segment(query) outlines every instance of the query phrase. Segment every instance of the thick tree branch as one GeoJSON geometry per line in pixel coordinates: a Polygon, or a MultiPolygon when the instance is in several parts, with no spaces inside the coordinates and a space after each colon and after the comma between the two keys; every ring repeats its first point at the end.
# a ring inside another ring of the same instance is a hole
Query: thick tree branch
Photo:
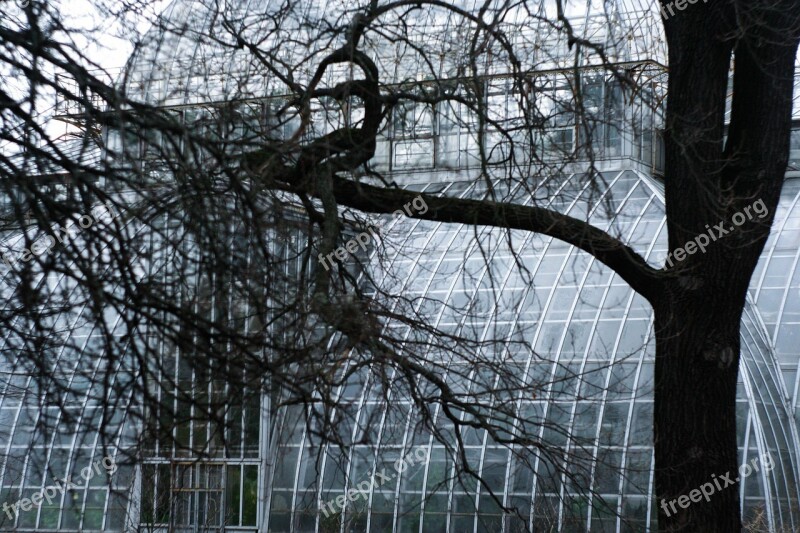
{"type": "Polygon", "coordinates": [[[420,195],[430,208],[424,214],[413,213],[412,218],[446,222],[489,226],[530,231],[550,236],[573,245],[590,254],[613,270],[637,292],[650,301],[659,294],[663,272],[652,267],[634,250],[605,232],[584,221],[540,207],[489,201],[440,197],[398,189],[390,189],[363,184],[339,177],[334,177],[334,194],[338,204],[373,213],[391,213],[420,195]]]}

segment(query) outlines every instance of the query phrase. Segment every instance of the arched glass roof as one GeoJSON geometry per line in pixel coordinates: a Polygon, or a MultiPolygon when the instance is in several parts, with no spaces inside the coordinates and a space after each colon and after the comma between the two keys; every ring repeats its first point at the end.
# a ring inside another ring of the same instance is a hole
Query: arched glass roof
{"type": "MultiPolygon", "coordinates": [[[[271,64],[300,84],[308,80],[322,57],[321,53],[341,45],[342,35],[330,37],[324,33],[329,24],[349,25],[354,13],[365,8],[367,2],[332,1],[328,2],[306,1],[286,3],[263,0],[237,0],[221,3],[194,0],[174,0],[158,23],[143,39],[129,61],[122,84],[132,98],[160,105],[179,105],[250,99],[288,93],[287,87],[265,64],[271,64]],[[241,45],[240,38],[258,45],[259,54],[241,45]]],[[[411,79],[453,78],[465,75],[464,44],[472,30],[464,19],[440,6],[403,13],[405,22],[414,25],[410,33],[390,14],[375,22],[382,32],[366,32],[363,49],[377,62],[383,83],[396,83],[411,79]]],[[[609,63],[654,61],[664,65],[666,55],[659,13],[654,4],[640,0],[598,1],[566,2],[565,12],[575,36],[602,45],[609,63]]],[[[567,35],[558,20],[554,0],[526,4],[497,3],[497,27],[514,50],[522,70],[541,71],[601,64],[602,58],[587,48],[578,54],[567,42],[567,35]]],[[[485,53],[477,54],[479,74],[507,74],[510,62],[502,44],[491,40],[485,53]]],[[[472,16],[478,16],[485,2],[462,0],[447,4],[472,16]]],[[[492,15],[483,15],[487,23],[492,15]]]]}
{"type": "MultiPolygon", "coordinates": [[[[343,509],[343,516],[375,531],[408,530],[494,531],[498,521],[509,520],[576,530],[623,527],[623,523],[646,528],[653,520],[650,425],[653,351],[650,308],[618,278],[587,255],[553,239],[524,234],[515,235],[523,264],[531,271],[531,280],[521,278],[503,241],[486,230],[480,239],[489,258],[494,287],[503,297],[495,304],[486,266],[468,227],[404,220],[387,229],[386,240],[390,270],[397,274],[381,281],[385,288],[446,303],[457,307],[429,306],[423,311],[437,327],[489,336],[501,331],[528,344],[528,349],[499,354],[532,380],[542,378],[553,383],[536,398],[509,398],[519,411],[538,411],[545,420],[565,428],[565,435],[533,427],[536,436],[573,452],[572,433],[590,442],[588,459],[594,458],[583,488],[553,471],[565,457],[543,457],[517,448],[514,455],[479,430],[463,434],[468,461],[519,516],[505,519],[477,482],[450,483],[456,465],[445,449],[420,428],[411,405],[401,399],[387,409],[369,376],[360,376],[341,391],[342,405],[350,406],[353,419],[341,418],[342,433],[355,441],[366,430],[373,438],[351,446],[343,456],[337,448],[316,448],[304,430],[301,417],[290,411],[279,429],[280,445],[270,453],[269,525],[273,531],[326,529],[336,513],[321,517],[318,510],[381,465],[391,465],[407,451],[425,446],[427,457],[387,484],[370,491],[364,507],[343,509]],[[580,489],[592,489],[603,499],[586,498],[580,489]],[[472,313],[457,312],[460,306],[470,306],[472,313]]],[[[31,369],[15,365],[9,336],[4,337],[7,369],[0,393],[0,417],[8,423],[0,441],[5,450],[0,478],[6,503],[30,496],[67,475],[75,475],[134,438],[124,426],[125,409],[105,410],[90,389],[106,369],[85,366],[100,359],[84,356],[99,342],[99,331],[89,325],[64,333],[64,349],[56,363],[71,383],[86,379],[87,393],[69,399],[66,410],[43,406],[31,369]],[[101,442],[92,429],[104,415],[117,431],[111,442],[101,442]]],[[[743,507],[749,516],[763,510],[773,525],[797,526],[797,439],[766,327],[754,306],[748,304],[742,327],[743,353],[738,402],[741,462],[757,461],[769,452],[775,467],[750,476],[742,484],[743,507]]],[[[664,215],[658,185],[631,170],[604,174],[607,187],[598,198],[583,187],[571,194],[572,176],[561,181],[562,200],[551,200],[550,206],[575,216],[588,215],[592,223],[626,239],[654,263],[665,253],[664,215]],[[598,206],[608,201],[610,212],[598,206]]],[[[109,477],[97,476],[95,481],[32,513],[20,514],[19,530],[76,529],[123,530],[130,503],[140,498],[129,464],[109,477]]],[[[261,450],[226,468],[242,468],[242,480],[257,466],[267,442],[260,443],[261,450]]],[[[475,184],[454,183],[422,186],[445,188],[447,194],[475,194],[475,184]]],[[[70,286],[63,280],[48,280],[56,286],[70,286]]],[[[454,371],[446,379],[465,375],[454,371]]]]}
{"type": "MultiPolygon", "coordinates": [[[[29,274],[45,299],[30,315],[16,309],[20,276],[17,260],[27,242],[18,234],[2,241],[3,261],[10,261],[17,272],[10,274],[8,264],[0,263],[0,290],[5,297],[2,312],[5,327],[0,338],[0,531],[134,531],[155,515],[162,519],[163,501],[176,517],[204,512],[209,523],[223,518],[217,503],[223,486],[228,499],[238,498],[244,509],[227,506],[226,525],[242,526],[237,531],[255,532],[261,448],[261,396],[246,389],[254,377],[241,371],[239,388],[208,381],[191,368],[173,342],[147,335],[148,327],[140,325],[133,334],[126,309],[104,302],[100,317],[85,284],[77,284],[72,276],[81,270],[75,261],[47,276],[40,276],[35,262],[30,263],[29,274]],[[182,393],[198,394],[211,388],[215,394],[230,393],[225,403],[234,407],[222,417],[224,430],[199,416],[186,417],[186,405],[175,391],[176,384],[182,393]],[[159,417],[175,421],[155,440],[142,423],[145,410],[158,411],[159,417]],[[175,493],[186,497],[172,508],[164,497],[175,493]],[[199,494],[186,495],[200,483],[210,484],[199,494]],[[198,465],[195,450],[213,459],[198,465]],[[154,491],[163,489],[162,501],[153,505],[154,491]],[[157,403],[143,401],[144,387],[157,403]]],[[[114,241],[102,239],[102,246],[84,235],[93,224],[102,235],[107,210],[92,209],[93,221],[84,226],[83,216],[69,232],[69,223],[54,224],[55,233],[71,243],[57,243],[42,256],[61,254],[60,245],[107,269],[111,268],[89,252],[113,254],[114,241]]],[[[166,267],[179,269],[177,254],[151,254],[146,251],[179,230],[145,226],[125,219],[121,224],[145,243],[143,256],[133,252],[132,268],[163,274],[166,267]]],[[[102,291],[109,280],[98,273],[91,291],[102,291]]],[[[204,291],[203,281],[188,274],[198,292],[204,291]]],[[[40,235],[31,227],[31,241],[40,235]]]]}
{"type": "MultiPolygon", "coordinates": [[[[333,530],[340,519],[348,531],[499,531],[504,520],[510,531],[523,531],[525,524],[537,531],[646,530],[655,520],[651,429],[653,364],[652,313],[649,305],[608,269],[584,253],[549,237],[511,232],[523,265],[532,273],[527,282],[515,265],[503,238],[494,231],[481,231],[475,240],[470,227],[405,220],[391,229],[389,262],[395,275],[384,280],[388,290],[425,301],[424,316],[439,329],[489,338],[502,331],[524,343],[496,350],[493,356],[505,358],[533,383],[544,375],[552,385],[535,398],[513,397],[518,413],[539,412],[546,421],[564,429],[561,433],[543,426],[528,428],[538,437],[563,449],[564,455],[553,457],[518,448],[512,454],[483,431],[465,430],[463,436],[470,466],[485,477],[504,505],[516,509],[517,515],[504,515],[478,482],[450,481],[457,476],[456,459],[419,424],[419,414],[406,398],[386,405],[368,375],[341,389],[344,411],[339,420],[354,444],[346,450],[315,447],[297,412],[288,413],[281,433],[285,441],[275,450],[273,484],[270,496],[270,528],[280,531],[333,530]],[[354,502],[332,508],[329,504],[421,445],[432,459],[409,469],[354,502]],[[586,452],[594,459],[588,477],[570,479],[556,473],[586,452]],[[365,433],[374,439],[368,445],[358,443],[365,433]],[[597,496],[588,498],[581,490],[593,490],[597,496]],[[576,444],[588,438],[588,449],[576,444]]],[[[773,525],[794,528],[798,523],[797,437],[777,363],[769,344],[766,330],[753,304],[748,304],[742,327],[743,354],[738,399],[741,462],[756,460],[767,452],[780,467],[745,478],[741,487],[744,512],[749,519],[763,511],[773,525]]],[[[588,187],[570,192],[574,176],[563,181],[560,198],[549,205],[574,216],[586,216],[596,226],[621,236],[655,264],[667,251],[663,202],[656,184],[632,171],[619,171],[602,176],[608,184],[599,197],[591,197],[588,187]],[[598,206],[610,201],[612,216],[598,206]]],[[[443,187],[447,194],[471,193],[472,185],[457,182],[443,187]]],[[[455,371],[444,379],[463,379],[455,371]]]]}
{"type": "MultiPolygon", "coordinates": [[[[128,527],[130,496],[135,480],[130,450],[136,439],[136,423],[131,417],[131,372],[127,361],[102,358],[106,324],[114,336],[125,337],[125,328],[120,316],[110,312],[108,324],[94,323],[85,292],[65,273],[54,274],[35,283],[45,287],[52,300],[41,309],[47,318],[39,322],[31,321],[29,316],[11,311],[17,300],[10,295],[17,290],[19,279],[4,264],[0,273],[0,288],[5,296],[3,314],[14,318],[6,323],[0,341],[0,502],[4,506],[0,518],[0,531],[78,530],[85,531],[121,531],[128,527]],[[38,506],[29,504],[37,493],[47,497],[38,506]],[[28,505],[18,506],[27,497],[28,505]]],[[[21,247],[18,237],[4,240],[3,251],[14,255],[21,247]]]]}
{"type": "Polygon", "coordinates": [[[751,283],[751,294],[765,323],[768,340],[772,346],[785,374],[787,387],[796,411],[798,404],[798,365],[800,361],[798,347],[800,336],[800,181],[796,178],[788,178],[784,185],[780,202],[771,234],[751,283]]]}

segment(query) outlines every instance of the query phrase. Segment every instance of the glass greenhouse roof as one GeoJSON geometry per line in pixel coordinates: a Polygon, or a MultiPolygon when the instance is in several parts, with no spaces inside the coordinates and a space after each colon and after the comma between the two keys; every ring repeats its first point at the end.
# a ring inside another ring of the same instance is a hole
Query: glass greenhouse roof
{"type": "MultiPolygon", "coordinates": [[[[536,526],[555,525],[562,530],[645,528],[655,520],[651,475],[652,451],[651,431],[653,362],[652,315],[649,306],[609,270],[584,253],[550,238],[516,232],[510,237],[529,278],[516,269],[507,242],[497,230],[480,230],[476,241],[469,227],[410,220],[388,221],[383,236],[388,262],[380,263],[386,274],[379,282],[382,289],[418,298],[420,313],[441,330],[509,341],[492,347],[486,356],[503,359],[524,382],[547,384],[533,397],[508,397],[515,412],[540,417],[545,424],[527,429],[560,453],[543,453],[517,446],[509,450],[483,431],[461,427],[465,464],[421,427],[418,410],[399,391],[387,390],[370,374],[359,373],[339,391],[341,408],[335,419],[348,448],[320,447],[306,430],[301,414],[289,408],[278,427],[279,445],[270,451],[263,442],[224,467],[245,469],[233,479],[270,479],[268,512],[259,520],[273,531],[327,530],[330,521],[342,517],[357,530],[388,531],[495,531],[501,520],[536,526]],[[426,458],[369,493],[363,501],[337,510],[324,506],[377,471],[422,448],[426,458]],[[482,475],[503,505],[517,509],[518,516],[506,518],[481,485],[461,472],[466,464],[482,475]],[[584,476],[571,480],[558,473],[568,458],[589,461],[584,476]],[[257,470],[263,458],[275,468],[269,475],[257,470]],[[383,392],[399,399],[385,404],[383,392]]],[[[0,443],[6,449],[0,479],[6,498],[29,495],[62,475],[76,472],[134,439],[120,409],[107,414],[90,391],[69,401],[74,418],[55,408],[42,411],[29,370],[7,360],[0,398],[0,418],[7,421],[0,443]],[[87,428],[105,415],[118,430],[116,440],[101,443],[87,428]],[[54,434],[42,422],[56,423],[54,434]]],[[[778,363],[769,341],[775,329],[754,304],[748,304],[741,329],[743,352],[738,399],[741,462],[772,456],[776,468],[748,477],[740,487],[747,517],[763,511],[773,524],[796,528],[798,501],[797,437],[778,363]]],[[[656,265],[666,251],[663,203],[657,182],[632,170],[604,174],[605,189],[592,192],[574,175],[560,180],[561,201],[552,200],[550,207],[572,215],[586,217],[596,226],[620,236],[656,265]]],[[[128,466],[114,476],[112,485],[92,485],[21,519],[20,529],[120,529],[139,492],[131,492],[133,473],[128,466]]],[[[99,360],[91,353],[101,333],[88,326],[66,336],[61,360],[65,377],[95,383],[108,369],[90,366],[99,360]]],[[[483,394],[477,387],[493,378],[434,352],[422,352],[429,365],[466,398],[483,394]]],[[[454,183],[419,186],[456,195],[475,195],[475,184],[454,183]]],[[[789,227],[789,209],[781,211],[776,227],[789,227]]],[[[444,432],[453,431],[438,412],[433,423],[444,432]]],[[[125,334],[119,320],[112,334],[125,334]]],[[[786,194],[793,199],[793,181],[786,194]]]]}
{"type": "MultiPolygon", "coordinates": [[[[382,398],[384,383],[373,376],[362,375],[341,390],[343,407],[337,420],[351,445],[344,454],[336,447],[318,448],[306,433],[300,413],[288,412],[281,433],[285,442],[276,450],[269,525],[280,531],[327,531],[339,519],[354,531],[499,531],[504,520],[511,521],[511,531],[557,527],[558,531],[643,530],[654,523],[651,434],[653,361],[652,314],[649,305],[608,269],[584,253],[551,238],[512,231],[511,240],[531,278],[526,280],[517,269],[505,240],[496,230],[480,230],[475,240],[470,227],[403,220],[390,229],[386,250],[391,250],[383,289],[418,299],[424,318],[439,329],[486,338],[507,338],[509,342],[488,355],[507,360],[528,383],[550,383],[536,398],[513,397],[517,413],[538,413],[545,423],[531,432],[563,452],[554,455],[518,447],[509,452],[484,431],[461,428],[468,466],[489,479],[489,485],[504,505],[516,509],[517,515],[504,515],[482,485],[459,474],[466,467],[421,426],[421,413],[405,399],[386,405],[382,398]],[[355,503],[339,507],[337,512],[318,512],[327,504],[422,445],[432,460],[415,465],[355,503]],[[589,475],[579,482],[556,473],[583,454],[594,459],[589,475]]],[[[765,476],[747,478],[741,487],[745,516],[765,512],[772,523],[794,528],[798,521],[797,438],[779,368],[757,309],[749,303],[742,325],[743,350],[738,405],[742,463],[768,452],[781,466],[765,476]]],[[[586,216],[595,226],[621,236],[654,264],[660,262],[667,248],[663,204],[657,183],[629,170],[603,176],[609,185],[599,197],[591,197],[584,186],[566,202],[549,205],[573,216],[586,216]],[[610,200],[611,214],[597,207],[610,200]]],[[[428,352],[428,364],[468,397],[489,379],[428,352]]],[[[471,186],[456,183],[443,187],[469,195],[471,186]]],[[[562,192],[577,184],[572,178],[563,181],[562,192]]],[[[439,412],[436,427],[447,426],[439,412]]]]}
{"type": "Polygon", "coordinates": [[[751,295],[765,324],[768,339],[774,350],[786,377],[786,382],[796,413],[798,406],[798,342],[800,338],[800,179],[787,179],[784,185],[775,223],[757,269],[753,276],[751,284],[751,295]]]}
{"type": "MultiPolygon", "coordinates": [[[[300,1],[285,9],[283,3],[264,0],[239,0],[227,2],[219,13],[213,7],[221,4],[189,0],[175,0],[166,10],[158,28],[150,31],[131,57],[122,82],[131,98],[160,105],[180,105],[249,99],[289,93],[288,89],[263,62],[272,63],[285,71],[288,65],[297,65],[281,75],[292,74],[294,82],[303,83],[309,79],[321,58],[320,52],[334,50],[338,42],[313,38],[321,28],[332,22],[348,26],[354,13],[366,6],[367,2],[333,2],[300,1]],[[246,42],[258,43],[259,55],[240,45],[240,37],[246,42]]],[[[457,78],[468,73],[464,58],[463,42],[472,29],[464,21],[440,8],[433,8],[407,13],[406,22],[414,23],[413,33],[409,34],[388,16],[377,22],[383,32],[367,32],[364,41],[365,50],[378,64],[383,82],[389,84],[412,80],[457,78]],[[389,38],[406,39],[406,43],[390,44],[389,38]]],[[[659,15],[653,3],[642,0],[623,0],[616,2],[566,2],[566,13],[575,36],[601,45],[610,63],[653,61],[664,65],[666,56],[659,15]]],[[[541,71],[602,64],[601,57],[585,48],[579,55],[568,43],[565,31],[552,24],[556,17],[555,1],[536,3],[537,12],[531,13],[526,6],[512,7],[499,3],[501,16],[498,28],[512,46],[523,71],[541,71]]],[[[479,75],[508,73],[507,55],[502,46],[495,41],[486,52],[477,55],[479,75]]],[[[475,16],[485,3],[472,0],[462,0],[448,4],[475,16]]]]}
{"type": "MultiPolygon", "coordinates": [[[[505,524],[509,530],[648,531],[655,523],[652,434],[654,347],[651,307],[610,270],[573,246],[539,235],[412,220],[385,221],[381,257],[371,264],[380,291],[409,297],[425,321],[440,330],[482,341],[500,340],[482,347],[487,358],[499,362],[534,394],[508,394],[501,407],[543,424],[505,428],[508,436],[528,432],[549,447],[504,446],[488,432],[471,427],[465,411],[453,415],[462,426],[455,430],[434,401],[432,425],[452,442],[462,439],[461,456],[434,438],[397,378],[359,371],[338,391],[337,430],[346,447],[318,445],[306,413],[292,406],[283,410],[274,427],[263,428],[257,398],[240,411],[241,440],[235,453],[210,465],[183,466],[180,474],[189,487],[222,491],[235,503],[235,530],[304,531],[499,531],[505,524]],[[392,472],[392,479],[364,491],[363,499],[331,505],[380,471],[392,472]],[[394,471],[398,458],[417,457],[404,471],[394,471]],[[274,430],[278,444],[258,440],[274,430]],[[464,473],[468,468],[480,474],[485,484],[464,473]],[[501,513],[500,504],[517,512],[501,513]]],[[[365,1],[300,2],[276,16],[285,4],[263,0],[229,0],[221,13],[210,13],[208,1],[174,0],[131,58],[122,83],[132,98],[163,106],[184,106],[286,94],[287,89],[234,34],[272,54],[270,61],[296,63],[295,80],[304,83],[331,42],[304,43],[324,20],[348,22],[365,1]]],[[[773,232],[753,280],[741,327],[742,359],[737,402],[740,462],[756,461],[768,454],[776,465],[746,478],[739,487],[746,519],[762,513],[773,527],[800,528],[800,442],[795,421],[800,387],[796,348],[800,327],[800,180],[787,180],[773,232]]],[[[129,419],[136,401],[123,393],[130,368],[102,366],[100,327],[80,322],[82,297],[65,276],[41,281],[74,296],[75,309],[56,318],[77,328],[61,328],[63,345],[53,363],[81,393],[69,398],[65,409],[41,405],[33,370],[18,361],[19,338],[4,332],[0,383],[0,501],[24,498],[106,455],[121,458],[138,429],[129,419]],[[93,387],[112,374],[116,410],[101,405],[93,387]],[[90,430],[98,419],[108,420],[112,440],[106,442],[90,430]]],[[[547,183],[539,204],[582,219],[624,240],[655,266],[662,265],[667,248],[663,195],[659,183],[636,169],[604,171],[597,188],[588,188],[583,175],[567,174],[547,183]]],[[[123,467],[110,479],[102,478],[10,523],[0,512],[0,529],[121,531],[158,514],[158,492],[174,490],[172,464],[193,459],[155,443],[141,469],[153,483],[142,487],[132,466],[123,467]]],[[[460,60],[467,27],[437,8],[412,13],[418,29],[402,47],[375,33],[364,38],[368,53],[376,60],[387,84],[465,74],[460,60]],[[420,44],[437,62],[425,63],[413,45],[420,44]]],[[[567,14],[577,35],[604,44],[610,62],[667,62],[658,10],[652,2],[625,0],[616,2],[567,2],[567,14]]],[[[599,56],[570,48],[563,32],[550,25],[556,3],[546,0],[536,14],[505,8],[500,26],[529,71],[598,66],[599,56]]],[[[493,397],[490,389],[507,379],[425,347],[427,335],[390,322],[428,366],[465,404],[493,397]]],[[[418,168],[411,189],[457,196],[479,196],[481,184],[453,181],[418,168]]],[[[507,62],[495,42],[481,58],[478,75],[504,75],[507,62]]],[[[111,336],[125,337],[125,323],[110,311],[111,336]]],[[[474,0],[460,0],[450,4],[475,15],[483,4],[474,0]]],[[[188,430],[186,440],[206,430],[199,422],[188,430]]],[[[509,197],[530,203],[530,195],[508,190],[509,197]]],[[[212,500],[194,499],[193,506],[201,509],[212,500]]],[[[388,35],[402,30],[386,20],[388,35]]],[[[160,355],[178,359],[164,347],[160,355]]],[[[12,290],[8,276],[0,286],[12,290]]]]}

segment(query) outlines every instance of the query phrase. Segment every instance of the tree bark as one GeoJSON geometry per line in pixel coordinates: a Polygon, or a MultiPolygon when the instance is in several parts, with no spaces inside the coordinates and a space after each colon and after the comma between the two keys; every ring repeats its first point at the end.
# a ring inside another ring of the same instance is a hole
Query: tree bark
{"type": "Polygon", "coordinates": [[[740,322],[750,280],[768,236],[777,206],[788,160],[799,6],[796,2],[717,2],[693,4],[691,12],[664,21],[669,48],[669,79],[666,133],[665,195],[670,252],[683,249],[720,222],[728,232],[703,250],[665,268],[665,279],[658,298],[651,299],[655,313],[656,354],[654,426],[656,504],[661,532],[727,533],[741,531],[736,414],[736,393],[740,348],[740,322]],[[731,219],[759,201],[768,214],[751,218],[739,227],[732,227],[731,219]],[[725,110],[731,57],[735,60],[732,110],[725,141],[725,110]]]}
{"type": "Polygon", "coordinates": [[[676,287],[664,303],[655,310],[656,346],[654,434],[656,468],[655,479],[660,532],[732,533],[740,531],[737,443],[736,436],[736,391],[740,345],[739,330],[741,314],[734,302],[719,301],[723,294],[712,296],[704,290],[685,298],[685,288],[676,287]]]}

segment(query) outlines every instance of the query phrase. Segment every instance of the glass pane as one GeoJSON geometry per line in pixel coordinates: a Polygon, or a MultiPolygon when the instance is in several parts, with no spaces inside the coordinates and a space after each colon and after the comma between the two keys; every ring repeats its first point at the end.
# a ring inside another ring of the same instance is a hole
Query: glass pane
{"type": "Polygon", "coordinates": [[[225,523],[232,525],[240,525],[241,480],[241,466],[227,466],[226,495],[226,518],[225,523]]]}
{"type": "Polygon", "coordinates": [[[85,510],[83,520],[83,527],[86,529],[100,529],[102,525],[105,508],[106,490],[88,490],[85,506],[85,510]]]}
{"type": "Polygon", "coordinates": [[[169,465],[158,465],[158,475],[156,489],[157,500],[156,501],[156,510],[155,521],[159,523],[165,523],[169,521],[171,480],[171,473],[169,465]]]}
{"type": "Polygon", "coordinates": [[[257,522],[258,482],[258,467],[254,465],[244,465],[244,474],[242,496],[242,525],[250,525],[255,526],[257,522]]]}
{"type": "Polygon", "coordinates": [[[247,400],[245,415],[245,439],[246,455],[249,457],[254,457],[258,455],[258,447],[260,424],[260,401],[259,397],[255,396],[247,400]]]}
{"type": "Polygon", "coordinates": [[[205,527],[220,526],[222,517],[222,491],[201,491],[199,494],[198,520],[199,524],[205,527]]]}

